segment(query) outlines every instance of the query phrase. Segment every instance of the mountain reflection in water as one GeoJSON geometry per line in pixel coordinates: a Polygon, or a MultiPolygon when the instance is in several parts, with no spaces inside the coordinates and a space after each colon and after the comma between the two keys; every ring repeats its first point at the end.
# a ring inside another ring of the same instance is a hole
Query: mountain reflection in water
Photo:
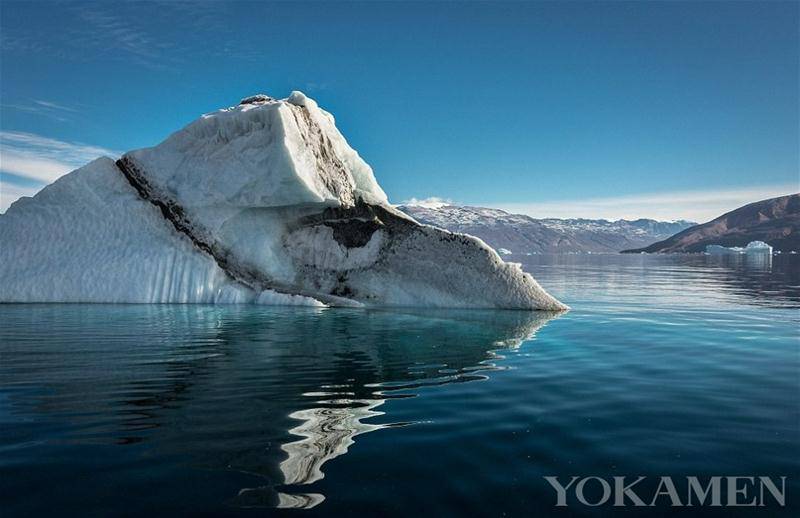
{"type": "MultiPolygon", "coordinates": [[[[418,388],[486,379],[489,372],[501,368],[494,363],[498,350],[517,347],[556,315],[542,312],[455,310],[363,310],[229,306],[182,306],[31,305],[3,307],[1,382],[9,393],[0,410],[40,416],[36,421],[49,422],[53,443],[127,446],[146,445],[160,458],[182,458],[185,465],[208,470],[233,470],[264,481],[230,496],[229,505],[244,507],[313,507],[325,499],[320,493],[292,490],[310,486],[324,477],[324,464],[348,452],[356,436],[381,429],[414,424],[386,421],[385,402],[419,395],[418,388]],[[49,334],[41,334],[42,323],[47,322],[49,334]]],[[[35,422],[19,434],[41,435],[35,422]]]]}

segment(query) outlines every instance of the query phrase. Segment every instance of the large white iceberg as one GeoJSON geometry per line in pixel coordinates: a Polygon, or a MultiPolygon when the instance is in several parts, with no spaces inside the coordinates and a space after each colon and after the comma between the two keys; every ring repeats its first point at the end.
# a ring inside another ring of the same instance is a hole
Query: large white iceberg
{"type": "Polygon", "coordinates": [[[0,218],[0,302],[237,302],[387,306],[484,307],[558,310],[566,307],[547,293],[517,265],[506,263],[480,239],[422,225],[390,206],[370,167],[336,129],[334,118],[298,91],[280,101],[261,94],[245,99],[238,106],[207,114],[154,147],[126,153],[118,162],[103,157],[59,179],[34,197],[19,199],[0,218]]]}

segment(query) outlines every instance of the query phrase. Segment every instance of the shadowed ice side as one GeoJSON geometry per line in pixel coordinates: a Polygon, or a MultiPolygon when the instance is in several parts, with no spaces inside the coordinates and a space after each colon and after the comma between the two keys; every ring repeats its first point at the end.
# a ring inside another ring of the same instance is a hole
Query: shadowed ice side
{"type": "MultiPolygon", "coordinates": [[[[117,448],[118,457],[142,451],[148,455],[148,480],[160,484],[160,459],[179,459],[204,473],[203,480],[213,480],[215,471],[238,472],[247,488],[227,496],[230,505],[242,507],[311,507],[325,500],[314,484],[324,477],[324,466],[356,447],[359,434],[390,429],[402,434],[404,427],[426,425],[390,418],[403,409],[405,398],[424,397],[429,388],[486,379],[503,366],[496,363],[499,353],[527,341],[558,313],[510,311],[458,310],[397,311],[312,308],[275,308],[239,305],[66,305],[4,305],[0,341],[0,375],[14,411],[41,416],[49,431],[68,444],[117,448]],[[41,321],[49,323],[48,339],[41,339],[41,321]],[[145,448],[125,449],[144,442],[145,448]]],[[[194,480],[192,471],[182,472],[183,480],[194,480]]],[[[174,471],[162,474],[175,484],[174,471]]]]}

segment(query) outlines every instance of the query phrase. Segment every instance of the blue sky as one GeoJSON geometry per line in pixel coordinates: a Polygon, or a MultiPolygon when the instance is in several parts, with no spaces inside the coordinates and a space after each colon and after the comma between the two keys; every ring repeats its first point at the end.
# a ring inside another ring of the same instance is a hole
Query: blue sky
{"type": "Polygon", "coordinates": [[[2,133],[0,196],[3,210],[16,196],[33,192],[62,173],[96,156],[152,145],[205,112],[237,103],[240,98],[260,91],[281,98],[298,88],[336,116],[341,132],[373,167],[392,202],[436,196],[462,203],[499,207],[538,216],[639,217],[706,219],[747,202],[798,190],[800,15],[797,2],[549,3],[167,3],[4,2],[0,3],[0,129],[2,133]]]}

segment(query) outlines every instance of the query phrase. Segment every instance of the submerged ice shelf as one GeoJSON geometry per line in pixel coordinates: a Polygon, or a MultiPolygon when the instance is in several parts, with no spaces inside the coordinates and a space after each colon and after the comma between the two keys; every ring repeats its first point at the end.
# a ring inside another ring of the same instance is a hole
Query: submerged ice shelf
{"type": "Polygon", "coordinates": [[[282,304],[512,308],[558,310],[566,308],[517,265],[504,262],[496,252],[477,238],[420,224],[391,206],[368,164],[348,144],[335,125],[334,118],[301,93],[297,91],[282,101],[263,95],[246,98],[239,105],[205,115],[154,147],[128,152],[116,162],[102,157],[63,177],[32,198],[19,199],[0,219],[0,302],[247,302],[282,304]]]}

